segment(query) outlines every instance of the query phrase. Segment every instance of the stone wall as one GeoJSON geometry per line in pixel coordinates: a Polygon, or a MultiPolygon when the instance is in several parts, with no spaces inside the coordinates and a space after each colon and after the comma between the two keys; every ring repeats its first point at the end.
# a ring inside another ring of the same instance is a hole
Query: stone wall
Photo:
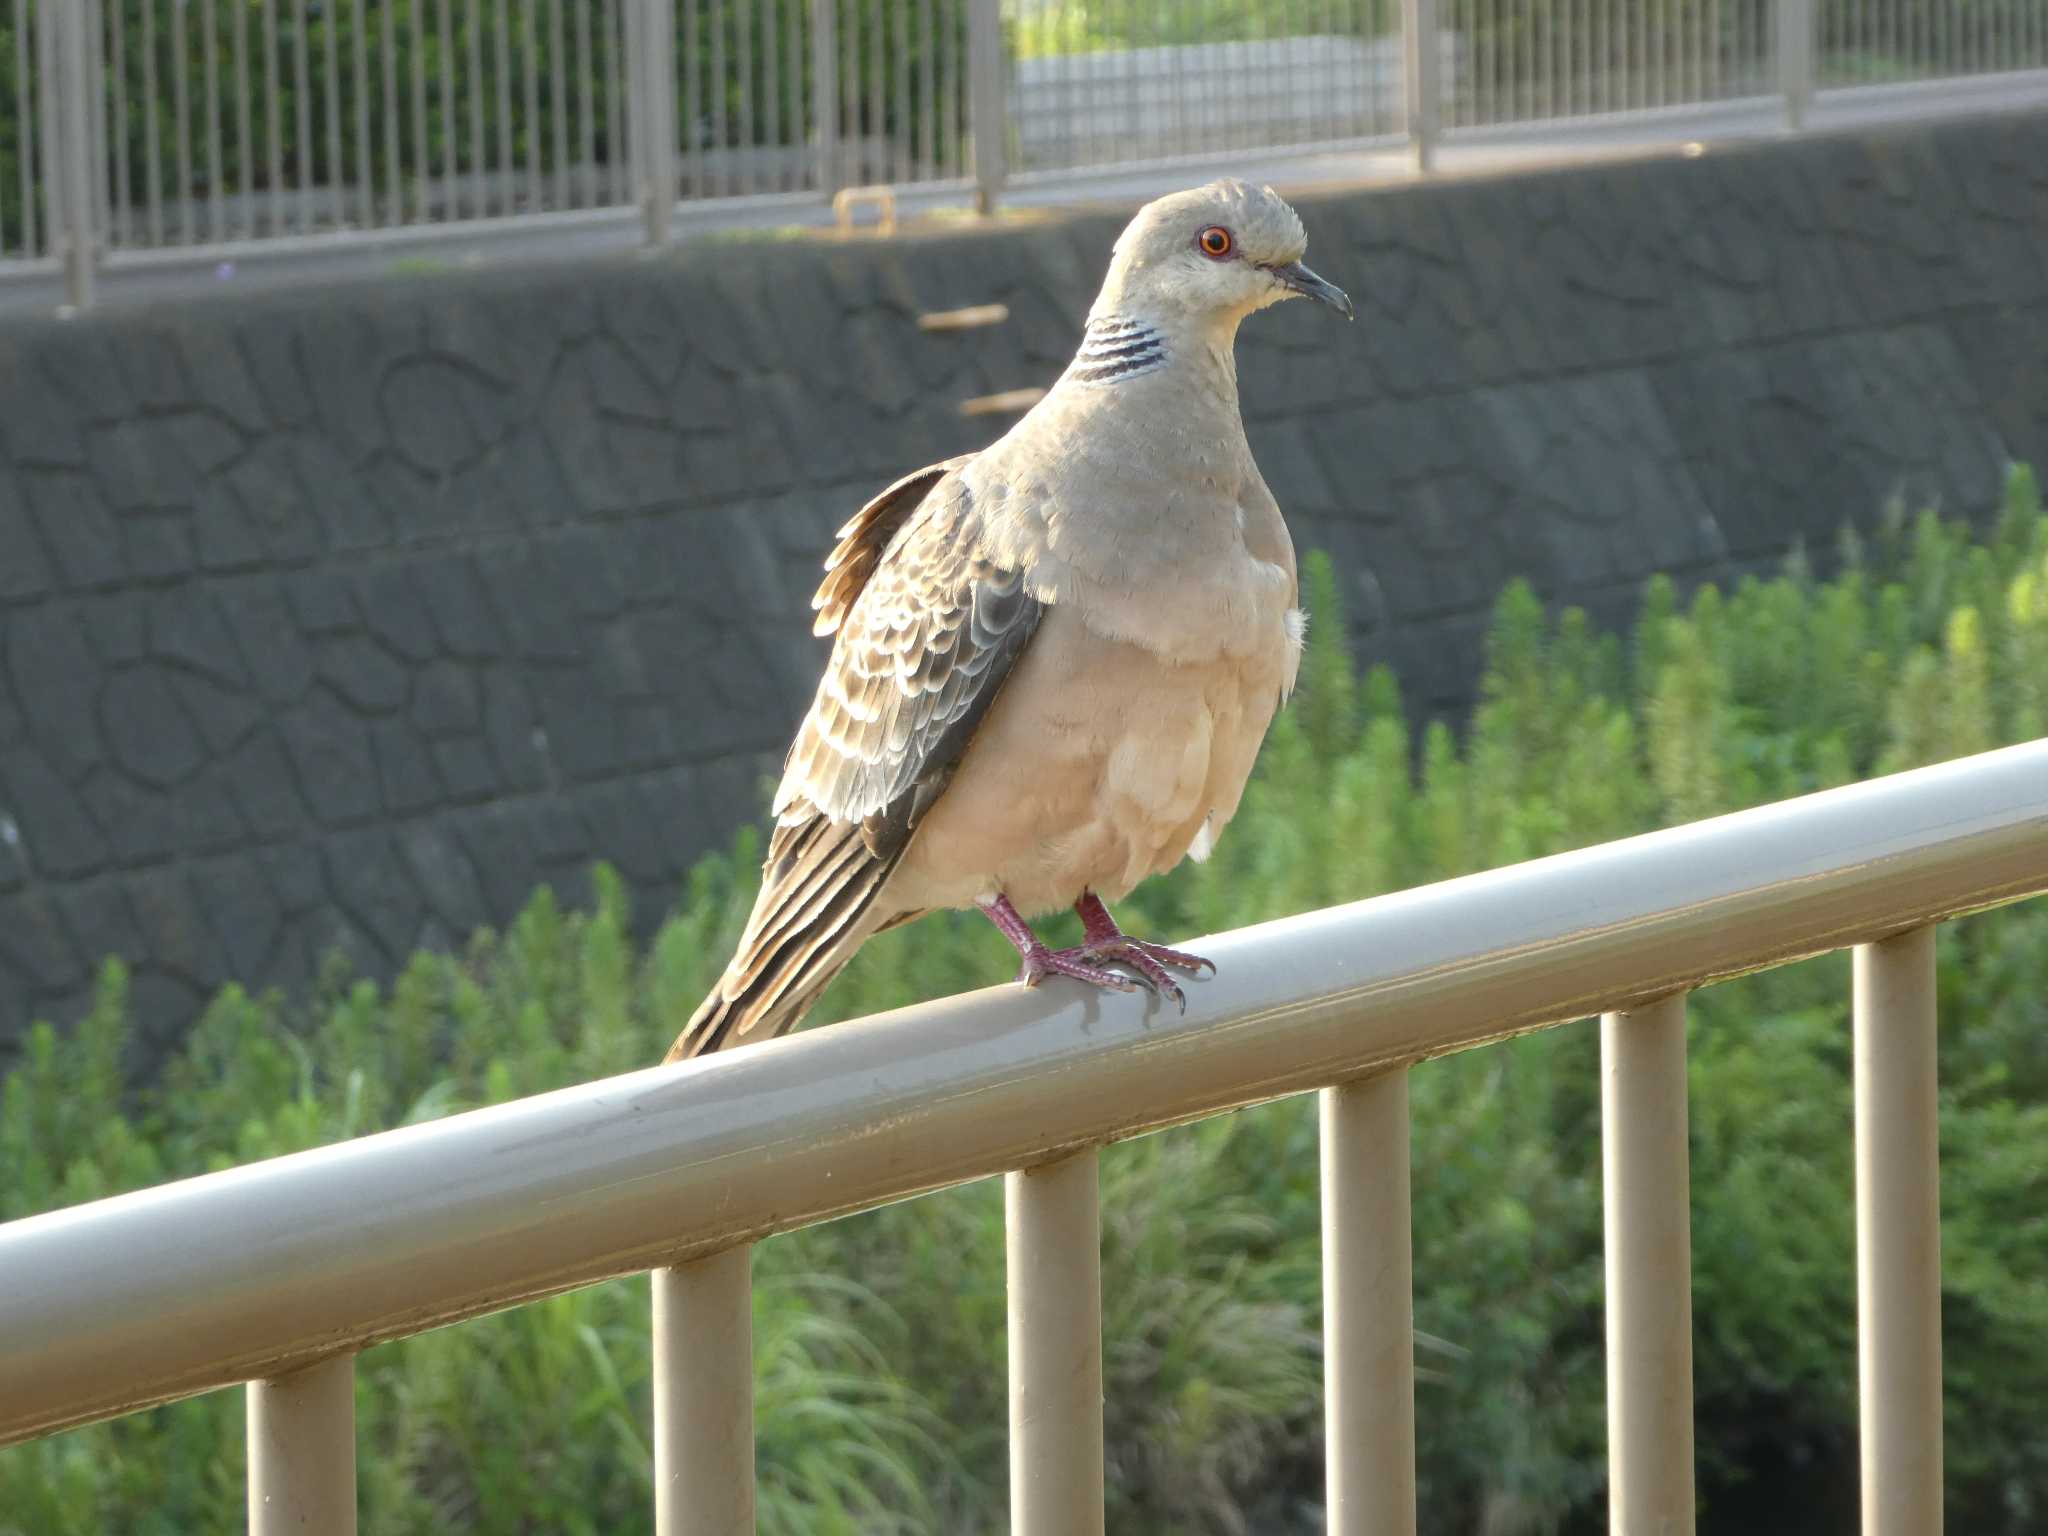
{"type": "MultiPolygon", "coordinates": [[[[664,258],[481,276],[426,276],[0,330],[0,1043],[33,1016],[73,1017],[101,954],[133,960],[142,1017],[162,1041],[225,979],[295,984],[334,946],[374,973],[510,913],[542,879],[576,888],[591,859],[613,859],[655,912],[695,857],[748,818],[820,664],[806,604],[831,529],[896,472],[982,443],[1002,421],[960,415],[963,398],[1053,379],[1071,347],[1124,210],[1002,232],[843,245],[709,240],[664,258]],[[1011,307],[1003,327],[922,333],[919,313],[993,300],[1011,307]]],[[[1240,347],[1252,442],[1303,546],[1330,549],[1344,574],[1359,651],[1397,664],[1414,700],[1453,713],[1469,700],[1487,605],[1511,574],[1619,622],[1653,570],[1722,578],[1775,562],[1797,540],[1823,551],[1895,493],[1988,509],[2008,458],[2048,458],[2048,123],[2014,118],[1854,139],[1810,139],[1668,160],[1303,199],[1313,263],[1358,300],[1355,328],[1298,305],[1252,321],[1240,347]]]]}

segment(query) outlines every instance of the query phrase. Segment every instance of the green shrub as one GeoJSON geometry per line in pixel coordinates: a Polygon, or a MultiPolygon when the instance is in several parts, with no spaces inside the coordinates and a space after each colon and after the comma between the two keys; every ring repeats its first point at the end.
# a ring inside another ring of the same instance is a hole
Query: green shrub
{"type": "MultiPolygon", "coordinates": [[[[1278,723],[1239,818],[1211,861],[1145,888],[1127,907],[1136,931],[1188,936],[1609,838],[2039,733],[2048,689],[2048,525],[2023,470],[1995,534],[1900,517],[1825,584],[1804,569],[1689,598],[1658,581],[1626,646],[1514,586],[1500,599],[1481,702],[1460,743],[1441,721],[1414,735],[1390,675],[1352,673],[1326,561],[1307,563],[1313,626],[1302,698],[1278,723]]],[[[389,989],[332,973],[304,1000],[226,990],[156,1082],[124,1085],[124,973],[109,962],[96,1008],[68,1034],[36,1026],[0,1101],[0,1215],[11,1217],[550,1088],[652,1061],[711,980],[750,902],[757,845],[749,831],[729,858],[707,859],[644,951],[634,947],[621,883],[600,870],[593,911],[567,913],[543,890],[504,934],[480,933],[462,956],[420,955],[389,989]]],[[[1428,1064],[1413,1079],[1420,1473],[1429,1529],[1500,1533],[1595,1529],[1604,1482],[1597,1038],[1580,1025],[1428,1064]]],[[[1114,1147],[1103,1160],[1110,1527],[1124,1534],[1308,1530],[1319,1492],[1317,1160],[1312,1109],[1299,1100],[1114,1147]]],[[[1848,1529],[1854,1485],[1854,1297],[1846,963],[1837,957],[1703,991],[1691,1010],[1692,1169],[1701,1486],[1710,1530],[1796,1509],[1798,1530],[1848,1529]]],[[[776,1239],[757,1253],[755,1310],[763,1531],[774,1533],[999,1530],[1005,1488],[1001,1197],[988,1182],[776,1239]]],[[[2048,1504],[2048,1444],[2035,1429],[2048,1371],[2048,912],[2036,906],[1954,924],[1941,937],[1944,1259],[1950,1522],[1979,1534],[2036,1529],[2048,1504]]],[[[368,1352],[359,1369],[361,1499],[367,1531],[632,1532],[649,1527],[645,1283],[621,1281],[368,1352]]],[[[205,1533],[239,1526],[240,1405],[222,1394],[0,1452],[0,1534],[205,1533]]],[[[1008,977],[1015,959],[994,929],[968,916],[938,916],[874,942],[828,997],[820,1016],[842,1017],[1008,977]]]]}

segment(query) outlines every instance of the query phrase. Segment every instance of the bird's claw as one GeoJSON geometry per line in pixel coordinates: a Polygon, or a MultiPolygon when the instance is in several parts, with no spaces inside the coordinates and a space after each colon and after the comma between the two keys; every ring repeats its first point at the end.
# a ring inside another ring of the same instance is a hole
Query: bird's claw
{"type": "Polygon", "coordinates": [[[1129,978],[1095,963],[1086,955],[1084,948],[1056,951],[1041,947],[1026,954],[1016,980],[1026,988],[1036,987],[1045,977],[1052,975],[1064,976],[1103,989],[1126,992],[1136,991],[1136,984],[1129,978]]]}
{"type": "MultiPolygon", "coordinates": [[[[1169,973],[1168,967],[1198,976],[1204,967],[1214,974],[1215,964],[1205,958],[1120,934],[1092,941],[1071,949],[1051,953],[1054,958],[1095,974],[1113,977],[1118,990],[1132,990],[1131,982],[1105,968],[1109,965],[1120,965],[1129,969],[1147,990],[1172,1000],[1184,1015],[1186,1007],[1185,992],[1169,973]]],[[[1061,974],[1075,974],[1070,970],[1062,970],[1061,974]]]]}

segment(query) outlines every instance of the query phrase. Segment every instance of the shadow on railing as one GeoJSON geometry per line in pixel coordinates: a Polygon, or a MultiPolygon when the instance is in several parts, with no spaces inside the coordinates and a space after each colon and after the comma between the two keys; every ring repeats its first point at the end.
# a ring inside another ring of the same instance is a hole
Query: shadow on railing
{"type": "Polygon", "coordinates": [[[1941,1420],[1933,924],[2048,890],[2048,740],[1231,933],[1202,944],[1221,972],[1194,992],[1185,1017],[1141,997],[999,988],[18,1221],[0,1228],[0,1445],[248,1381],[250,1529],[320,1533],[354,1531],[352,1354],[368,1345],[623,1274],[654,1268],[656,1528],[667,1536],[753,1528],[749,1245],[774,1233],[1002,1171],[1008,1176],[1013,1533],[1066,1536],[1103,1529],[1097,1148],[1106,1142],[1288,1094],[1321,1089],[1330,1532],[1354,1536],[1415,1530],[1407,1068],[1430,1057],[1602,1012],[1611,1495],[1616,1530],[1690,1530],[1694,1519],[1684,994],[1701,983],[1854,945],[1859,1294],[1866,1531],[1939,1529],[1941,1420]]]}

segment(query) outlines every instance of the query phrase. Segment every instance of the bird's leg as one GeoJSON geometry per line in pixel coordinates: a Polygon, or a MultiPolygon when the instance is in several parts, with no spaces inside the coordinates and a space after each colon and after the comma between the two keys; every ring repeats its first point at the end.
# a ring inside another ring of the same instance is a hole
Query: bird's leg
{"type": "Polygon", "coordinates": [[[1213,974],[1216,965],[1205,958],[1140,940],[1123,933],[1096,893],[1086,890],[1074,906],[1084,925],[1085,941],[1080,947],[1059,953],[1089,964],[1118,963],[1130,967],[1153,990],[1171,998],[1185,1011],[1185,995],[1168,973],[1168,967],[1197,975],[1204,966],[1213,974]]]}
{"type": "Polygon", "coordinates": [[[1134,984],[1124,976],[1082,957],[1079,950],[1053,951],[1035,934],[1007,897],[999,895],[979,902],[979,908],[1016,948],[1023,960],[1016,980],[1023,986],[1034,987],[1048,975],[1062,975],[1098,987],[1126,992],[1135,990],[1134,984]]]}

